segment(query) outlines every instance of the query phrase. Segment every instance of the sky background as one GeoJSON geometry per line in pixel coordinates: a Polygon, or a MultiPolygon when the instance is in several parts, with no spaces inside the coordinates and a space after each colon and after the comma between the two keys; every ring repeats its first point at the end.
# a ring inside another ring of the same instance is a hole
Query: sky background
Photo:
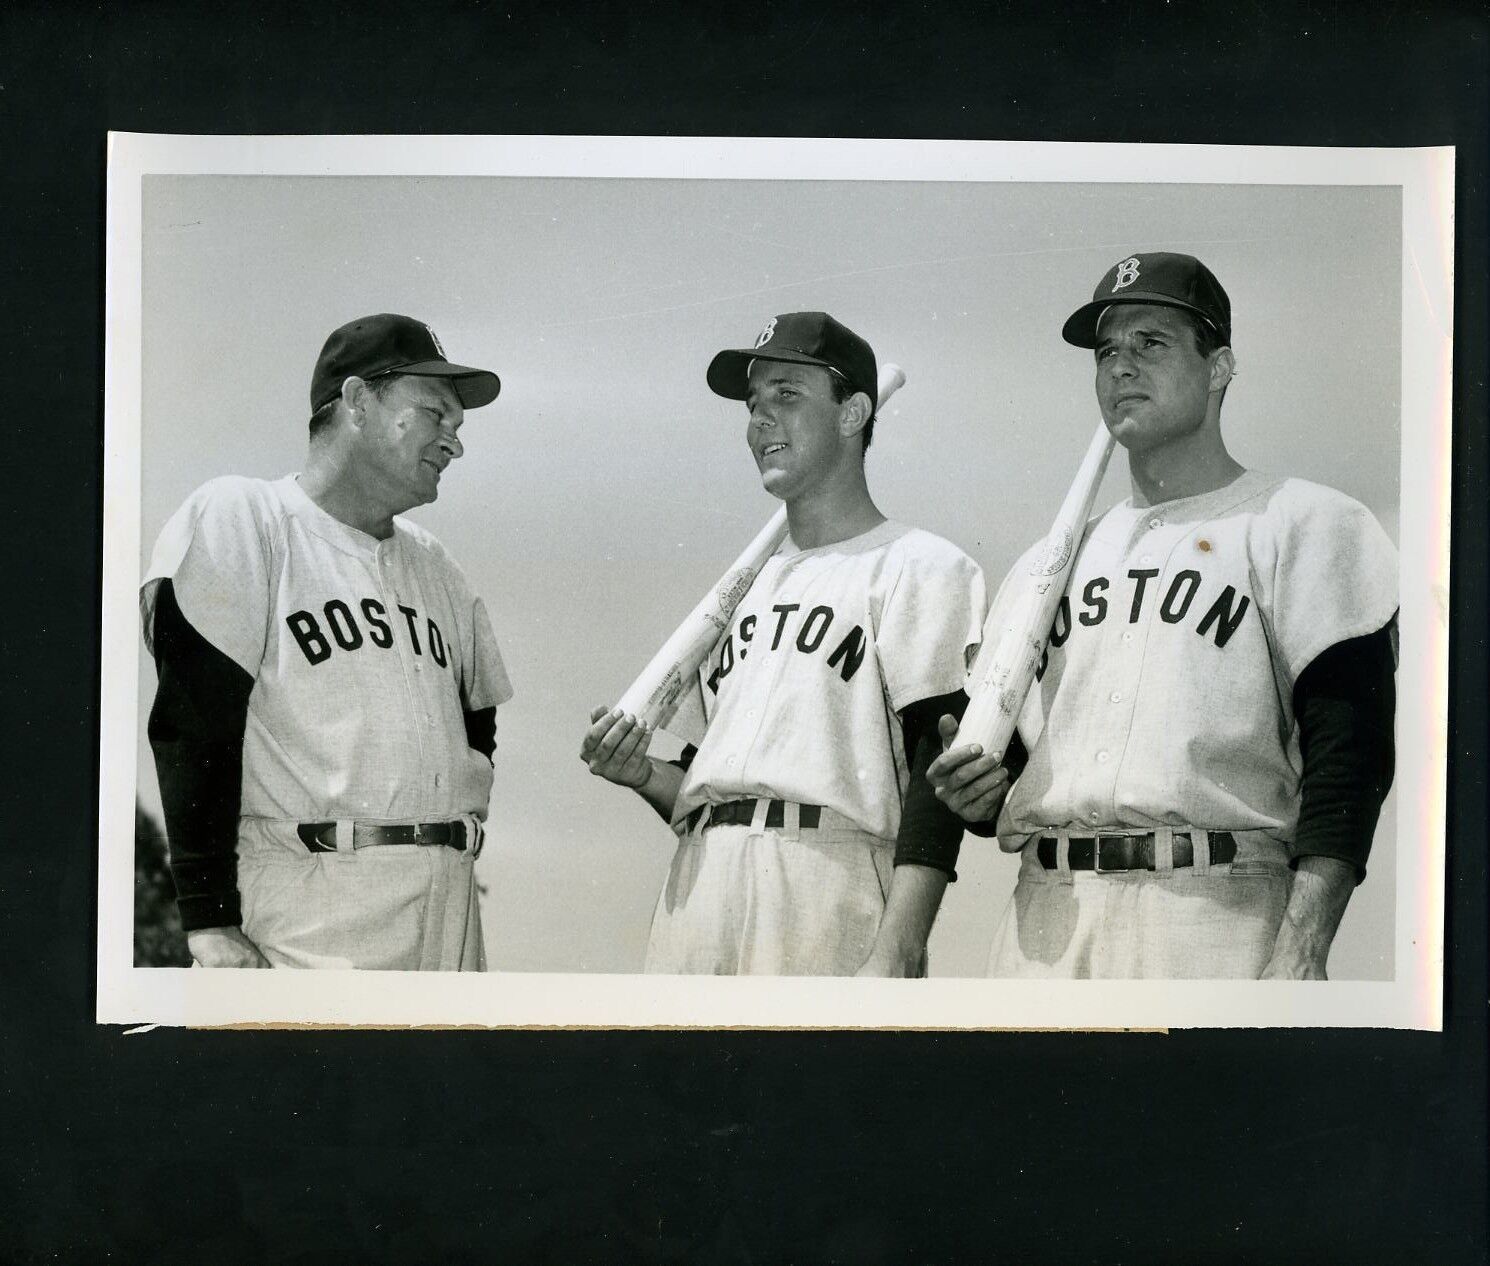
{"type": "MultiPolygon", "coordinates": [[[[1247,466],[1331,484],[1366,503],[1397,540],[1400,460],[1400,195],[1396,188],[804,181],[767,182],[594,179],[147,176],[144,181],[141,568],[164,521],[195,487],[221,473],[277,478],[302,466],[311,368],[328,332],[357,315],[397,310],[430,323],[452,360],[495,369],[504,385],[496,404],[467,415],[464,458],[444,477],[439,501],[410,514],[442,538],[487,602],[517,694],[501,711],[488,845],[478,865],[489,963],[498,970],[637,971],[675,838],[637,797],[590,776],[577,755],[590,708],[613,700],[774,509],[745,446],[745,407],[711,395],[703,371],[717,349],[749,345],[772,314],[827,309],[907,370],[908,382],[882,416],[867,460],[871,490],[885,514],[950,538],[984,566],[991,591],[1022,549],[1046,529],[1097,422],[1090,355],[1062,342],[1059,327],[1112,264],[1130,252],[1164,249],[1199,255],[1231,294],[1238,377],[1228,393],[1222,424],[1233,454],[1247,466]]],[[[1018,861],[970,835],[930,943],[933,975],[981,975],[1018,861]]],[[[1348,909],[1329,964],[1335,979],[1391,977],[1395,801],[1388,798],[1368,877],[1348,909]]],[[[159,795],[143,728],[156,676],[141,648],[139,799],[158,815],[159,795]]],[[[1098,497],[1099,509],[1128,494],[1121,450],[1098,497]]],[[[669,756],[678,746],[663,735],[652,750],[669,756]]]]}

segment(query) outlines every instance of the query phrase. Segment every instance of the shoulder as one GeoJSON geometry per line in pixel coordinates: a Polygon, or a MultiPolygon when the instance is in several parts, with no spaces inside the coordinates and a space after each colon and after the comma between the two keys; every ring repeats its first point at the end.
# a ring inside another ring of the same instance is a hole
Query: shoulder
{"type": "Polygon", "coordinates": [[[236,530],[260,530],[284,517],[286,510],[282,496],[275,483],[266,480],[234,475],[226,475],[211,479],[194,490],[175,512],[165,532],[184,531],[230,532],[236,530]]]}
{"type": "Polygon", "coordinates": [[[1334,488],[1297,477],[1265,478],[1247,506],[1271,532],[1281,538],[1304,537],[1321,540],[1333,536],[1384,535],[1380,524],[1371,510],[1356,498],[1334,488]]]}
{"type": "Polygon", "coordinates": [[[906,570],[934,572],[939,571],[980,571],[979,565],[959,547],[942,537],[919,528],[907,527],[888,546],[888,553],[906,570]]]}

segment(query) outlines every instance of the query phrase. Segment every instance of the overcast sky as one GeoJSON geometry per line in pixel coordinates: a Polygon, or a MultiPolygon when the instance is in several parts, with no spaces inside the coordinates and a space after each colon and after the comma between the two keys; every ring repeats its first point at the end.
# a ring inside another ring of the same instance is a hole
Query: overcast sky
{"type": "MultiPolygon", "coordinates": [[[[772,511],[744,442],[745,408],[710,394],[703,371],[718,348],[749,345],[772,314],[825,308],[906,369],[909,381],[879,422],[867,463],[872,492],[887,515],[949,537],[983,565],[991,585],[1050,521],[1096,422],[1090,355],[1063,343],[1059,327],[1111,264],[1134,250],[1182,250],[1203,258],[1232,296],[1238,374],[1222,417],[1232,453],[1247,466],[1331,484],[1367,503],[1396,540],[1400,449],[1400,200],[1396,188],[972,183],[150,176],[144,182],[142,539],[145,556],[168,515],[196,485],[224,472],[275,478],[302,465],[311,367],[329,330],[358,315],[391,309],[429,322],[452,360],[496,369],[504,384],[497,403],[467,416],[464,458],[445,476],[439,502],[411,514],[443,539],[486,600],[518,694],[502,711],[488,848],[480,863],[489,961],[500,970],[637,970],[674,839],[638,798],[589,776],[577,755],[589,708],[612,700],[772,511]]],[[[1017,862],[970,836],[931,945],[935,974],[980,974],[1017,862]]],[[[1368,881],[1354,897],[1330,963],[1333,978],[1391,976],[1393,813],[1389,800],[1368,881]]],[[[143,732],[155,671],[141,652],[140,798],[158,813],[159,795],[143,732]]],[[[1098,505],[1127,495],[1126,463],[1115,458],[1098,505]]]]}

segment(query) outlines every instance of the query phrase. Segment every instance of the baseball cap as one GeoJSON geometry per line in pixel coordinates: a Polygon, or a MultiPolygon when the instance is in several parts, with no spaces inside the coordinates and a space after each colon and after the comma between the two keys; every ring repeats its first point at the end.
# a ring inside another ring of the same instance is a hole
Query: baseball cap
{"type": "Polygon", "coordinates": [[[476,408],[490,403],[497,397],[501,384],[495,373],[449,362],[432,330],[422,322],[403,315],[384,313],[359,318],[338,328],[327,338],[314,368],[310,393],[313,412],[337,397],[346,378],[352,376],[369,379],[389,372],[450,378],[464,408],[476,408]]]}
{"type": "Polygon", "coordinates": [[[1174,307],[1195,313],[1217,330],[1223,344],[1231,343],[1231,309],[1227,294],[1210,270],[1194,257],[1180,253],[1154,252],[1130,255],[1109,269],[1095,288],[1092,300],[1072,314],[1061,329],[1064,340],[1078,347],[1095,348],[1097,325],[1104,309],[1115,304],[1149,304],[1174,307]]]}
{"type": "Polygon", "coordinates": [[[761,360],[818,365],[836,372],[856,391],[863,391],[873,403],[877,402],[878,378],[875,354],[867,342],[825,312],[810,311],[781,314],[772,318],[760,332],[753,348],[721,350],[713,359],[707,371],[707,383],[716,394],[741,401],[748,397],[748,368],[752,360],[761,360]]]}

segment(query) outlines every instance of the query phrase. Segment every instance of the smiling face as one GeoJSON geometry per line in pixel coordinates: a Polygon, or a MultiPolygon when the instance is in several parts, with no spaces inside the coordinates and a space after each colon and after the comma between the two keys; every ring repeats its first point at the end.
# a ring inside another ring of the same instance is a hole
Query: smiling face
{"type": "Polygon", "coordinates": [[[450,381],[440,377],[400,376],[387,386],[381,397],[369,385],[358,401],[364,413],[357,453],[360,482],[367,495],[393,514],[436,500],[442,471],[465,451],[457,433],[463,422],[463,407],[450,381]]]}
{"type": "Polygon", "coordinates": [[[1097,396],[1104,423],[1117,441],[1132,452],[1148,452],[1193,434],[1205,424],[1212,393],[1221,391],[1229,377],[1230,351],[1224,347],[1203,356],[1198,349],[1189,318],[1177,308],[1148,304],[1120,304],[1106,309],[1098,325],[1095,351],[1097,396]]]}
{"type": "Polygon", "coordinates": [[[851,410],[862,408],[863,394],[841,402],[834,399],[831,371],[819,366],[756,359],[750,367],[746,403],[751,412],[746,437],[768,492],[788,502],[826,485],[851,461],[862,461],[862,447],[854,427],[846,434],[843,426],[851,410]]]}

